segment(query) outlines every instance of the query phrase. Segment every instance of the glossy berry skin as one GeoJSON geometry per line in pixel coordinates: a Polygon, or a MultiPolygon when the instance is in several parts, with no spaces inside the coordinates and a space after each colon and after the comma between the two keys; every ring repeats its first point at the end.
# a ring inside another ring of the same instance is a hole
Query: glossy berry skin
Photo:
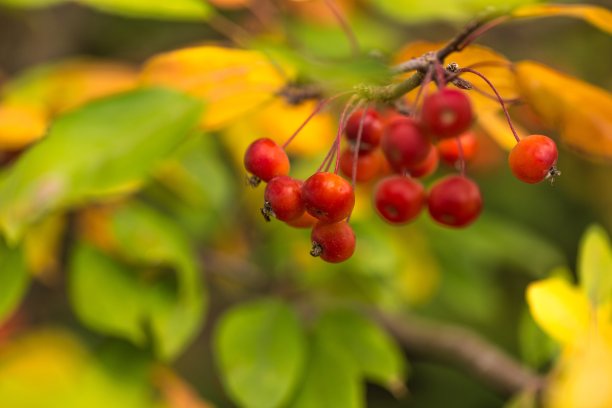
{"type": "Polygon", "coordinates": [[[342,262],[350,258],[353,254],[355,250],[356,240],[354,232],[350,226],[345,220],[337,223],[330,223],[320,222],[315,225],[311,233],[311,238],[313,246],[311,255],[321,257],[325,262],[336,263],[342,262]]]}
{"type": "Polygon", "coordinates": [[[262,180],[267,182],[275,177],[288,174],[290,167],[289,159],[284,149],[271,139],[266,138],[262,138],[254,141],[246,150],[244,158],[244,164],[247,171],[262,180]]]}
{"type": "Polygon", "coordinates": [[[302,187],[302,197],[307,211],[316,218],[322,221],[330,223],[337,222],[347,217],[351,212],[355,203],[355,198],[353,189],[350,183],[337,174],[326,172],[320,172],[314,174],[305,181],[302,187]]]}
{"type": "Polygon", "coordinates": [[[458,143],[460,142],[463,154],[463,157],[466,162],[470,161],[475,155],[478,149],[478,144],[477,139],[474,133],[468,130],[457,137],[441,140],[437,145],[441,160],[451,166],[455,166],[460,159],[460,155],[458,143]]]}
{"type": "Polygon", "coordinates": [[[558,153],[556,145],[554,141],[546,136],[542,135],[531,135],[520,140],[512,150],[509,155],[509,162],[510,168],[513,173],[518,179],[527,183],[537,183],[545,179],[549,174],[553,174],[557,171],[554,167],[557,161],[558,153]]]}
{"type": "Polygon", "coordinates": [[[396,175],[385,178],[377,184],[374,195],[374,201],[375,207],[378,213],[383,219],[392,224],[405,224],[415,219],[420,213],[426,202],[426,198],[425,191],[421,183],[415,179],[403,176],[396,175]]]}
{"type": "MultiPolygon", "coordinates": [[[[379,172],[381,162],[376,151],[366,153],[360,152],[357,159],[356,178],[355,180],[360,183],[367,182],[375,178],[379,172]]],[[[348,178],[352,178],[354,158],[354,151],[348,147],[341,154],[339,163],[341,172],[348,178]]]]}
{"type": "Polygon", "coordinates": [[[314,226],[319,220],[312,216],[308,212],[304,211],[302,215],[298,218],[287,221],[286,220],[286,224],[292,227],[297,228],[310,228],[314,226]]]}
{"type": "Polygon", "coordinates": [[[368,109],[365,111],[361,109],[354,112],[348,119],[345,131],[347,140],[355,147],[358,137],[359,127],[361,119],[365,114],[360,144],[359,148],[360,152],[369,152],[376,148],[379,144],[384,132],[384,127],[383,122],[379,114],[373,109],[368,109]]]}
{"type": "Polygon", "coordinates": [[[390,165],[396,172],[401,173],[408,169],[417,165],[425,160],[430,151],[433,147],[429,140],[424,134],[418,124],[412,118],[401,116],[397,116],[387,124],[385,133],[381,142],[381,147],[390,165]]]}
{"type": "Polygon", "coordinates": [[[454,89],[444,88],[432,94],[430,94],[424,99],[421,112],[421,122],[428,133],[432,136],[441,139],[454,137],[464,132],[471,126],[473,119],[473,112],[469,98],[461,91],[454,89]]]}
{"type": "Polygon", "coordinates": [[[480,191],[476,183],[464,176],[456,175],[451,175],[438,180],[432,187],[428,195],[428,210],[433,219],[441,224],[452,227],[464,227],[476,220],[480,213],[482,208],[482,200],[480,191]]]}
{"type": "Polygon", "coordinates": [[[439,163],[439,154],[437,149],[432,148],[429,153],[427,157],[421,162],[414,166],[407,169],[412,177],[420,178],[424,178],[434,173],[438,167],[439,163]]]}
{"type": "Polygon", "coordinates": [[[264,194],[265,205],[264,210],[269,209],[276,218],[282,221],[290,221],[299,218],[306,211],[302,200],[301,193],[302,182],[287,176],[278,176],[270,180],[266,186],[264,194]]]}

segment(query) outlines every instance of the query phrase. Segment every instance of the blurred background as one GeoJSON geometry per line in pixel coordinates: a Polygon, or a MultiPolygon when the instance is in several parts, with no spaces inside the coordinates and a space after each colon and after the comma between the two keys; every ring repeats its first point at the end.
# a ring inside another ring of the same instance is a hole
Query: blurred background
{"type": "MultiPolygon", "coordinates": [[[[290,406],[291,394],[281,403],[266,399],[250,405],[223,372],[233,359],[223,356],[231,342],[217,326],[230,307],[254,305],[262,297],[292,305],[305,332],[315,331],[317,316],[329,308],[373,309],[446,323],[473,331],[538,374],[550,371],[559,350],[531,320],[525,300],[525,287],[555,271],[573,277],[581,235],[593,223],[612,231],[612,165],[577,152],[561,141],[559,131],[525,106],[512,107],[511,114],[522,128],[547,134],[558,141],[561,176],[552,184],[527,185],[516,181],[507,167],[507,151],[481,128],[476,128],[480,148],[466,171],[480,186],[485,205],[480,219],[466,230],[443,229],[424,215],[408,226],[392,227],[378,218],[371,206],[372,184],[357,187],[357,208],[352,221],[358,240],[356,255],[344,264],[330,265],[309,256],[309,230],[289,228],[279,222],[266,223],[259,214],[264,188],[246,188],[242,157],[247,144],[261,136],[285,141],[315,106],[311,100],[293,107],[275,98],[258,103],[217,126],[205,126],[175,146],[132,184],[131,178],[107,196],[85,194],[51,210],[22,228],[17,240],[8,232],[22,213],[0,203],[0,223],[7,239],[0,256],[0,406],[10,408],[41,407],[172,407],[290,406]],[[23,267],[27,275],[12,293],[9,269],[23,267]]],[[[211,0],[202,19],[129,12],[94,1],[84,5],[45,0],[0,0],[0,79],[4,101],[50,98],[53,106],[44,115],[44,126],[67,112],[76,112],[87,100],[133,88],[142,65],[158,54],[201,44],[257,50],[291,50],[303,58],[301,65],[288,58],[302,78],[327,78],[329,90],[346,89],[339,77],[350,71],[359,79],[362,59],[352,59],[350,45],[340,23],[325,1],[211,0]],[[73,84],[62,91],[41,91],[51,80],[73,84]]],[[[555,17],[512,21],[497,27],[476,40],[512,61],[533,60],[610,92],[612,85],[612,38],[578,18],[555,17]]],[[[445,42],[487,6],[488,1],[446,2],[339,0],[333,3],[350,24],[364,55],[390,64],[401,48],[414,41],[445,42]]],[[[451,364],[403,348],[399,361],[403,393],[383,381],[358,382],[363,400],[346,405],[376,407],[500,407],[511,397],[451,364]]],[[[97,150],[82,150],[87,142],[37,151],[37,137],[26,143],[2,142],[0,200],[29,196],[19,184],[39,167],[51,175],[56,164],[97,150]]],[[[293,176],[305,178],[315,171],[332,142],[342,106],[332,104],[306,127],[290,149],[293,176]]],[[[139,150],[117,150],[117,166],[99,167],[120,173],[149,146],[144,138],[139,150]]],[[[0,114],[0,137],[11,138],[10,126],[36,126],[32,115],[17,119],[0,114]]],[[[423,183],[429,185],[455,168],[443,165],[423,183]]],[[[133,121],[154,121],[157,111],[142,112],[133,121]]],[[[274,360],[298,359],[281,346],[274,360]]],[[[232,89],[231,104],[242,104],[240,89],[232,89]]],[[[125,118],[125,130],[118,131],[117,138],[128,137],[130,129],[125,118]]],[[[612,1],[589,1],[610,9],[612,1]]],[[[377,71],[366,68],[364,58],[363,78],[377,71]]],[[[75,177],[68,189],[85,181],[75,177]]],[[[264,367],[258,378],[267,383],[264,367]]],[[[245,330],[245,337],[262,335],[245,330]]],[[[351,388],[340,381],[337,389],[351,388]]]]}

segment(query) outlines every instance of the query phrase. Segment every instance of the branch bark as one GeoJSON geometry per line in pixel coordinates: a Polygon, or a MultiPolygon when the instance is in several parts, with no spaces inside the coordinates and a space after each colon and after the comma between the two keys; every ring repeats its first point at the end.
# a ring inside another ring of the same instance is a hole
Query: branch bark
{"type": "Polygon", "coordinates": [[[509,396],[525,390],[540,391],[543,387],[546,380],[517,361],[500,349],[487,341],[477,334],[464,328],[446,324],[429,322],[416,317],[404,318],[393,316],[378,311],[374,313],[375,319],[394,336],[407,351],[430,359],[455,366],[460,369],[466,371],[504,396],[509,396]]]}

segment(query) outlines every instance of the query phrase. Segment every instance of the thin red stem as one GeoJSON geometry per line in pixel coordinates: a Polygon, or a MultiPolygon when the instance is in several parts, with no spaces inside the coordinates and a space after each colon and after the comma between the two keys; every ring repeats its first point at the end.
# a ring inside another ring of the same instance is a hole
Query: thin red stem
{"type": "Polygon", "coordinates": [[[440,62],[436,58],[434,61],[434,67],[437,79],[437,85],[439,89],[444,87],[446,84],[446,76],[443,68],[440,62]]]}
{"type": "Polygon", "coordinates": [[[354,147],[352,167],[351,178],[353,188],[354,190],[356,185],[357,167],[360,147],[362,138],[363,128],[366,116],[370,104],[366,104],[363,110],[363,113],[360,119],[359,124],[356,142],[354,147]]]}
{"type": "Polygon", "coordinates": [[[479,37],[491,29],[508,20],[509,16],[502,16],[497,18],[496,18],[485,24],[480,27],[474,31],[463,41],[457,46],[457,52],[462,50],[469,45],[479,37]]]}
{"type": "Polygon", "coordinates": [[[459,136],[457,136],[456,139],[457,146],[458,150],[459,164],[459,168],[461,176],[465,176],[466,164],[465,157],[461,141],[459,136]]]}
{"type": "Polygon", "coordinates": [[[415,117],[418,111],[418,104],[422,95],[427,87],[431,81],[432,76],[433,72],[431,68],[429,68],[417,92],[417,94],[414,101],[412,111],[415,117]]]}
{"type": "Polygon", "coordinates": [[[358,55],[360,52],[360,47],[357,39],[354,32],[351,28],[344,14],[341,9],[340,10],[333,0],[324,0],[324,2],[329,9],[337,20],[348,39],[351,49],[353,55],[358,55]]]}
{"type": "Polygon", "coordinates": [[[362,104],[362,101],[360,101],[352,108],[351,113],[347,115],[348,105],[345,109],[342,116],[341,121],[336,139],[336,158],[334,170],[334,173],[337,174],[339,169],[340,153],[340,146],[341,136],[345,129],[349,117],[356,111],[357,111],[362,104]]]}
{"type": "Polygon", "coordinates": [[[503,99],[500,95],[495,87],[484,75],[477,71],[470,68],[461,68],[458,72],[468,72],[478,76],[486,82],[491,88],[495,94],[500,104],[508,122],[510,128],[517,142],[520,142],[520,138],[517,133],[513,125],[508,111],[504,103],[503,99]]]}
{"type": "Polygon", "coordinates": [[[347,110],[352,104],[356,96],[354,95],[346,103],[340,118],[338,133],[331,147],[327,153],[323,161],[319,167],[316,172],[321,172],[325,167],[325,171],[328,171],[331,165],[331,160],[333,156],[333,153],[337,150],[336,145],[339,144],[342,126],[343,116],[347,110]]]}

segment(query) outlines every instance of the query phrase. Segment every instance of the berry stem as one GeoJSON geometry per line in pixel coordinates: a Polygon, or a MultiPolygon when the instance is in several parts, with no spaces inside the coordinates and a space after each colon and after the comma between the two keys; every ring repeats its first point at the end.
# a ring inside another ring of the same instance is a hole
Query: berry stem
{"type": "Polygon", "coordinates": [[[433,64],[436,75],[436,81],[438,89],[445,87],[446,83],[446,77],[445,72],[439,60],[435,59],[434,58],[433,64]]]}
{"type": "Polygon", "coordinates": [[[335,17],[346,36],[349,42],[353,56],[356,56],[360,54],[360,47],[356,36],[349,24],[346,17],[341,9],[337,6],[333,0],[323,0],[327,7],[335,17]]]}
{"type": "Polygon", "coordinates": [[[431,66],[427,71],[423,80],[417,92],[417,94],[413,103],[413,105],[412,110],[414,115],[416,116],[418,111],[418,102],[419,104],[421,98],[425,92],[424,92],[431,81],[433,73],[431,66]]]}
{"type": "Polygon", "coordinates": [[[363,111],[363,114],[360,119],[359,124],[356,141],[353,154],[353,158],[351,176],[351,183],[354,190],[356,185],[357,167],[358,161],[364,124],[365,122],[366,114],[369,108],[369,104],[366,104],[363,111]]]}
{"type": "Polygon", "coordinates": [[[286,148],[291,142],[301,131],[310,121],[313,117],[321,111],[328,103],[337,98],[341,96],[346,95],[346,91],[345,93],[341,93],[328,98],[324,99],[319,102],[315,108],[302,124],[298,128],[283,144],[281,147],[286,148]]]}
{"type": "Polygon", "coordinates": [[[466,164],[465,157],[461,141],[459,136],[458,135],[455,139],[457,144],[459,161],[459,168],[461,176],[465,177],[466,168],[466,164]]]}
{"type": "Polygon", "coordinates": [[[363,100],[359,100],[353,107],[350,114],[346,115],[349,107],[348,103],[343,112],[341,117],[335,144],[336,144],[336,158],[334,170],[334,173],[337,174],[339,169],[340,153],[340,146],[341,136],[345,128],[348,121],[348,117],[349,117],[363,104],[363,100]]]}
{"type": "Polygon", "coordinates": [[[353,103],[357,95],[353,95],[345,105],[339,121],[339,125],[338,132],[331,147],[327,153],[320,166],[316,172],[321,172],[325,167],[325,171],[328,171],[331,165],[333,154],[338,150],[337,145],[339,146],[341,131],[342,133],[342,124],[343,118],[345,114],[348,109],[353,103]]]}
{"type": "Polygon", "coordinates": [[[486,82],[491,88],[495,94],[500,104],[508,122],[510,128],[512,132],[517,143],[520,142],[520,138],[517,133],[513,125],[508,111],[504,103],[504,101],[493,84],[481,73],[477,71],[470,68],[461,68],[458,72],[466,72],[471,73],[478,76],[486,82]]]}
{"type": "Polygon", "coordinates": [[[507,16],[500,16],[489,21],[483,24],[468,35],[462,42],[457,45],[457,51],[461,51],[468,46],[479,37],[491,29],[495,27],[508,20],[510,18],[507,16]]]}

